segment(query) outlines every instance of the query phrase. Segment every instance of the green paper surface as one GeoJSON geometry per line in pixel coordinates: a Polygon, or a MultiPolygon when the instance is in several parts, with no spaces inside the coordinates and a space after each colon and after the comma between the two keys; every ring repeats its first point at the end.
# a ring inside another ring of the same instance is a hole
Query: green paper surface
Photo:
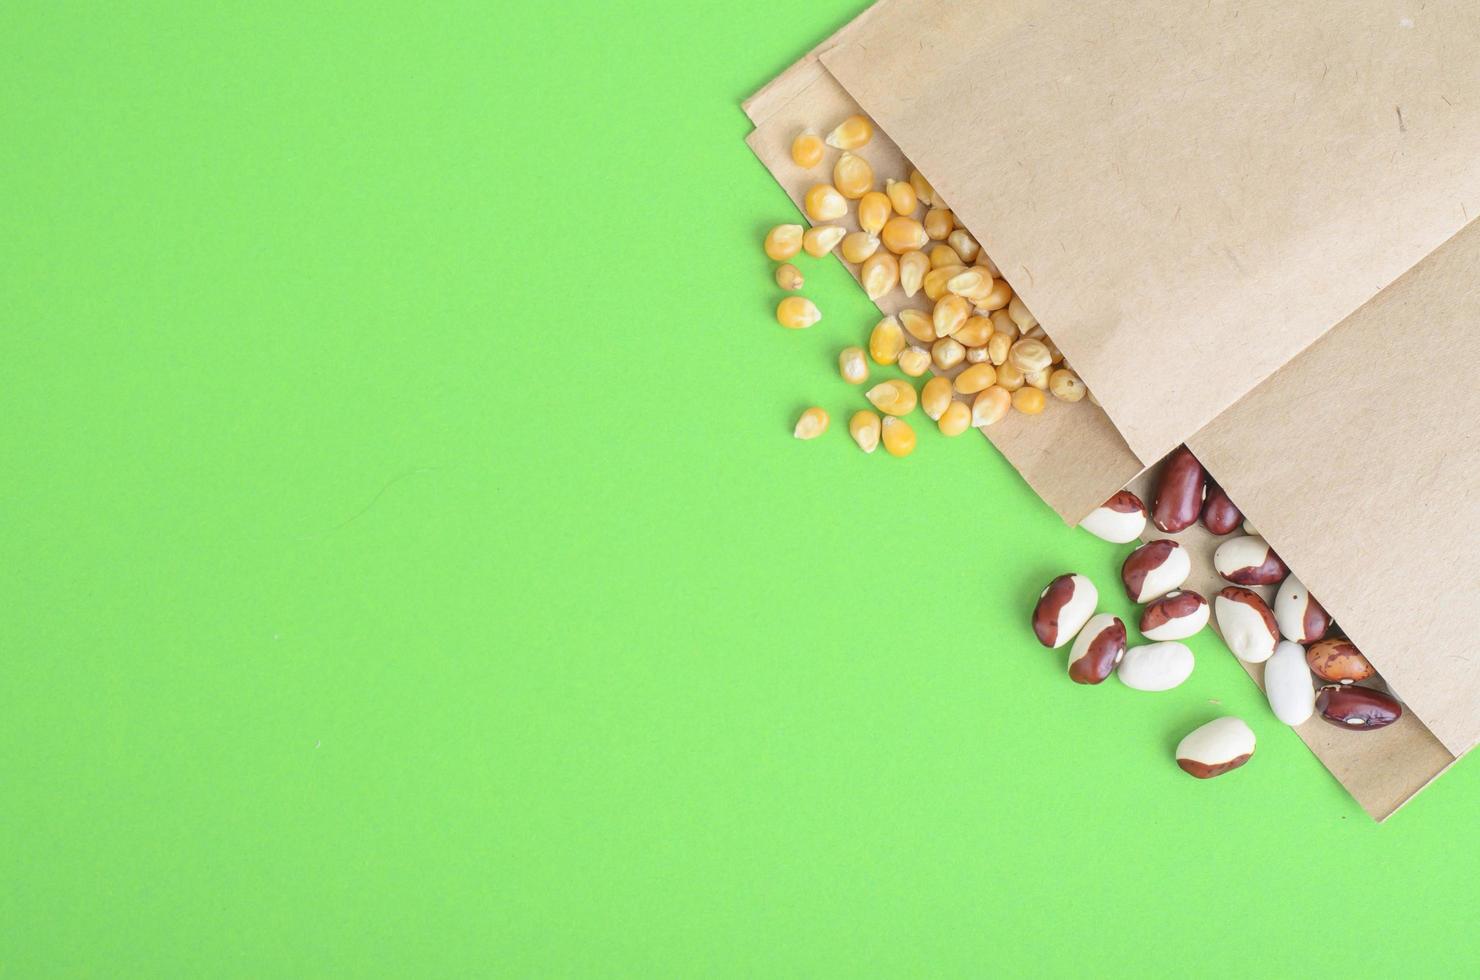
{"type": "Polygon", "coordinates": [[[824,321],[805,333],[779,329],[764,230],[796,214],[747,147],[740,101],[861,8],[856,4],[17,4],[0,5],[0,656],[0,977],[573,976],[1458,976],[1476,973],[1473,816],[1480,801],[1480,769],[1465,761],[1384,826],[1371,823],[1265,704],[1214,637],[1199,637],[1194,678],[1164,696],[1074,685],[1026,626],[1036,592],[1059,571],[1088,573],[1119,615],[1118,549],[1062,526],[979,436],[944,440],[918,411],[919,449],[907,461],[860,454],[845,431],[862,395],[837,377],[836,351],[865,337],[873,309],[836,261],[798,260],[824,321]],[[1222,712],[1245,716],[1261,739],[1251,764],[1220,780],[1194,783],[1170,759],[1180,735],[1222,712]],[[810,403],[832,412],[832,430],[809,444],[790,438],[794,417],[810,403]]]}

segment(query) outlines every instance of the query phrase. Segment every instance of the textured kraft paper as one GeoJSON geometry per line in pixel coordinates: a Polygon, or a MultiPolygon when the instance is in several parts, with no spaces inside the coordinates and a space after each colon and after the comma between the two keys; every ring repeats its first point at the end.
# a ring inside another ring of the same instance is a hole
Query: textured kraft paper
{"type": "Polygon", "coordinates": [[[1095,0],[1069,5],[1042,0],[887,0],[873,7],[819,51],[822,64],[911,158],[985,247],[1098,398],[1140,461],[1152,465],[1480,214],[1480,3],[1456,0],[1414,5],[1379,0],[1293,5],[1284,0],[1095,0]]]}

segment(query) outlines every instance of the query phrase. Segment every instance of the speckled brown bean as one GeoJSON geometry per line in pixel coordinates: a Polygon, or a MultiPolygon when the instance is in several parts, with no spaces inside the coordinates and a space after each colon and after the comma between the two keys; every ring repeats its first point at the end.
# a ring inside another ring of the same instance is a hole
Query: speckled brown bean
{"type": "Polygon", "coordinates": [[[1332,686],[1321,688],[1316,697],[1316,709],[1324,720],[1340,728],[1351,730],[1372,730],[1385,727],[1399,720],[1402,714],[1402,706],[1397,700],[1386,694],[1368,688],[1332,686]]]}
{"type": "Polygon", "coordinates": [[[1322,680],[1342,685],[1350,685],[1370,677],[1376,672],[1372,665],[1351,641],[1345,638],[1332,638],[1315,643],[1306,652],[1306,661],[1311,671],[1322,680]]]}
{"type": "Polygon", "coordinates": [[[1216,482],[1209,479],[1206,498],[1202,512],[1202,521],[1204,526],[1210,533],[1221,536],[1229,534],[1239,527],[1243,519],[1242,515],[1223,489],[1216,482]]]}
{"type": "Polygon", "coordinates": [[[1152,510],[1152,520],[1156,527],[1167,533],[1179,532],[1191,526],[1198,518],[1203,506],[1206,476],[1203,466],[1185,445],[1173,451],[1163,466],[1152,510]]]}

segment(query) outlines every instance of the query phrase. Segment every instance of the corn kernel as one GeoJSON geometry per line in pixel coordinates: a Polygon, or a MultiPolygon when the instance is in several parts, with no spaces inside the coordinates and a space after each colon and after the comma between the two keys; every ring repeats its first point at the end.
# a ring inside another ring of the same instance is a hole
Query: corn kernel
{"type": "Polygon", "coordinates": [[[834,163],[833,180],[835,188],[846,198],[853,200],[860,199],[872,189],[874,181],[874,174],[871,166],[864,158],[850,152],[843,152],[834,163]]]}
{"type": "Polygon", "coordinates": [[[893,417],[885,417],[882,423],[882,441],[887,452],[891,455],[897,457],[906,457],[914,450],[916,443],[916,437],[912,428],[901,419],[893,417]]]}
{"type": "Polygon", "coordinates": [[[927,297],[937,301],[948,293],[947,285],[952,278],[964,271],[964,266],[944,266],[930,270],[923,279],[922,287],[927,297]]]}
{"type": "Polygon", "coordinates": [[[1038,340],[1030,338],[1019,339],[1012,345],[1009,355],[1009,362],[1026,374],[1037,372],[1047,369],[1051,364],[1051,355],[1045,344],[1038,340]]]}
{"type": "Polygon", "coordinates": [[[948,371],[964,362],[965,348],[952,337],[944,337],[937,340],[932,347],[932,358],[936,366],[943,371],[948,371]]]}
{"type": "Polygon", "coordinates": [[[978,264],[984,266],[993,277],[994,279],[998,279],[1002,278],[1002,273],[995,263],[983,251],[978,258],[978,264]]]}
{"type": "Polygon", "coordinates": [[[1042,340],[1047,337],[1041,325],[1036,325],[1023,331],[1023,336],[1029,338],[1042,340]]]}
{"type": "Polygon", "coordinates": [[[857,209],[857,217],[860,227],[869,234],[878,235],[892,213],[892,206],[888,197],[880,191],[869,191],[860,199],[857,209]]]}
{"type": "Polygon", "coordinates": [[[937,338],[949,337],[962,327],[970,315],[970,304],[960,296],[948,294],[941,297],[935,304],[932,319],[934,333],[937,338]]]}
{"type": "Polygon", "coordinates": [[[930,314],[918,309],[908,308],[900,311],[899,319],[905,330],[917,340],[927,343],[933,342],[936,337],[933,320],[930,314]]]}
{"type": "Polygon", "coordinates": [[[989,314],[996,335],[1006,336],[1009,344],[1019,338],[1018,326],[1011,319],[1005,309],[999,309],[989,314]]]}
{"type": "Polygon", "coordinates": [[[791,145],[791,156],[795,164],[802,168],[809,169],[818,165],[822,160],[825,150],[824,144],[820,136],[809,130],[800,133],[795,137],[791,145]]]}
{"type": "Polygon", "coordinates": [[[880,241],[877,237],[865,231],[855,231],[844,236],[839,251],[842,257],[847,261],[858,264],[863,262],[877,251],[880,241]]]}
{"type": "Polygon", "coordinates": [[[1009,361],[997,366],[997,384],[1010,392],[1016,391],[1025,385],[1026,381],[1024,373],[1009,361]]]}
{"type": "Polygon", "coordinates": [[[886,316],[878,322],[871,332],[869,340],[869,353],[877,364],[887,366],[895,363],[905,345],[904,335],[898,320],[892,316],[886,316]]]}
{"type": "Polygon", "coordinates": [[[932,269],[946,267],[957,267],[965,265],[958,254],[950,245],[938,244],[931,249],[930,254],[931,265],[932,269]]]}
{"type": "Polygon", "coordinates": [[[914,188],[906,181],[900,181],[889,179],[886,183],[886,192],[896,213],[902,216],[911,216],[917,209],[918,203],[914,188]]]}
{"type": "Polygon", "coordinates": [[[976,240],[965,230],[961,228],[957,228],[948,235],[946,241],[965,261],[970,262],[975,261],[980,253],[980,247],[976,240]]]}
{"type": "Polygon", "coordinates": [[[977,346],[975,347],[968,347],[966,351],[966,362],[970,364],[990,363],[990,358],[988,349],[984,346],[977,346]]]}
{"type": "Polygon", "coordinates": [[[877,448],[880,439],[881,423],[879,416],[871,411],[861,410],[854,413],[850,418],[849,427],[850,434],[858,446],[866,453],[871,454],[877,448]]]}
{"type": "Polygon", "coordinates": [[[803,440],[809,440],[821,435],[826,431],[829,423],[829,416],[822,408],[813,406],[805,410],[798,420],[794,429],[794,437],[803,440]]]}
{"type": "Polygon", "coordinates": [[[994,330],[990,318],[978,315],[969,317],[952,335],[965,346],[969,348],[979,348],[984,347],[992,335],[994,330]]]}
{"type": "Polygon", "coordinates": [[[1049,380],[1049,391],[1058,399],[1068,402],[1078,402],[1084,398],[1087,390],[1082,381],[1074,371],[1064,368],[1059,368],[1051,373],[1049,380]]]}
{"type": "Polygon", "coordinates": [[[900,284],[906,296],[912,298],[918,293],[922,285],[924,275],[930,271],[930,262],[928,258],[922,251],[912,250],[903,254],[900,258],[900,284]]]}
{"type": "Polygon", "coordinates": [[[862,348],[855,346],[850,346],[843,349],[839,355],[839,371],[842,378],[850,384],[862,384],[868,378],[868,369],[865,354],[862,348]]]}
{"type": "Polygon", "coordinates": [[[907,414],[915,408],[918,398],[915,389],[906,382],[894,378],[873,387],[866,392],[867,399],[877,408],[888,415],[901,416],[907,414]]]}
{"type": "Polygon", "coordinates": [[[972,424],[972,411],[964,402],[952,401],[937,422],[938,428],[942,435],[953,437],[961,434],[972,424]]]}
{"type": "Polygon", "coordinates": [[[847,199],[835,188],[829,184],[816,184],[807,191],[804,197],[804,211],[813,222],[824,222],[844,217],[848,210],[847,199]]]}
{"type": "Polygon", "coordinates": [[[1001,332],[997,332],[990,337],[987,346],[989,361],[994,365],[999,367],[1006,363],[1009,355],[1012,339],[1007,335],[1001,332]]]}
{"type": "Polygon", "coordinates": [[[785,290],[792,291],[802,288],[804,279],[799,269],[791,263],[785,263],[777,267],[775,274],[775,279],[779,287],[785,290]]]}
{"type": "Polygon", "coordinates": [[[773,227],[767,234],[764,241],[764,252],[770,259],[777,261],[785,261],[795,256],[801,248],[803,233],[802,225],[797,224],[784,224],[773,227]]]}
{"type": "Polygon", "coordinates": [[[908,251],[923,249],[929,240],[922,224],[913,218],[896,215],[888,220],[880,233],[884,246],[897,255],[908,251]]]}
{"type": "Polygon", "coordinates": [[[1035,387],[1023,387],[1012,393],[1012,404],[1015,409],[1023,414],[1032,415],[1040,414],[1044,409],[1046,401],[1043,391],[1035,387]]]}
{"type": "Polygon", "coordinates": [[[991,292],[995,282],[987,276],[985,270],[971,266],[947,281],[946,287],[948,291],[969,300],[974,304],[983,300],[991,292]]]}
{"type": "Polygon", "coordinates": [[[1003,279],[996,279],[994,283],[992,290],[978,305],[985,309],[993,311],[1004,308],[1008,305],[1013,294],[1010,286],[1003,279]]]}
{"type": "Polygon", "coordinates": [[[1025,332],[1038,326],[1038,320],[1028,309],[1019,296],[1013,296],[1007,307],[1008,314],[1021,330],[1025,332]]]}
{"type": "Polygon", "coordinates": [[[790,329],[804,329],[810,327],[821,319],[821,313],[811,300],[798,296],[791,296],[784,298],[777,306],[776,317],[779,324],[790,329]]]}
{"type": "Polygon", "coordinates": [[[871,138],[874,130],[871,121],[863,115],[853,115],[841,122],[829,135],[826,140],[828,145],[838,149],[849,150],[857,149],[867,144],[871,138]]]}
{"type": "Polygon", "coordinates": [[[912,170],[909,176],[909,182],[915,192],[918,201],[928,207],[935,206],[937,202],[934,189],[918,170],[912,170]]]}
{"type": "Polygon", "coordinates": [[[976,394],[996,384],[997,371],[991,363],[978,363],[964,369],[955,377],[955,389],[962,394],[976,394]]]}
{"type": "Polygon", "coordinates": [[[919,396],[921,408],[928,417],[933,420],[939,420],[952,402],[952,385],[949,379],[938,375],[926,382],[922,388],[919,396]]]}
{"type": "Polygon", "coordinates": [[[931,362],[931,353],[924,348],[911,345],[899,354],[897,365],[902,372],[911,377],[919,377],[924,375],[929,369],[931,362]]]}
{"type": "Polygon", "coordinates": [[[1045,335],[1039,338],[1049,350],[1051,357],[1051,363],[1058,365],[1063,362],[1064,356],[1061,350],[1055,345],[1051,339],[1045,335]]]}
{"type": "Polygon", "coordinates": [[[1046,368],[1039,371],[1029,372],[1025,372],[1025,384],[1043,391],[1047,391],[1051,372],[1051,368],[1046,368]]]}
{"type": "Polygon", "coordinates": [[[899,265],[895,255],[880,250],[868,258],[863,264],[860,274],[860,280],[870,300],[878,300],[895,288],[899,280],[899,265]]]}
{"type": "Polygon", "coordinates": [[[955,227],[954,216],[952,212],[937,207],[927,211],[923,221],[923,227],[931,240],[944,241],[955,227]]]}
{"type": "Polygon", "coordinates": [[[979,393],[974,400],[972,406],[972,424],[976,426],[988,426],[996,423],[1006,416],[1011,406],[1011,395],[1006,389],[994,385],[979,393]]]}
{"type": "Polygon", "coordinates": [[[819,258],[824,257],[840,243],[847,233],[845,228],[833,225],[816,225],[806,230],[803,236],[803,249],[809,255],[819,258]]]}

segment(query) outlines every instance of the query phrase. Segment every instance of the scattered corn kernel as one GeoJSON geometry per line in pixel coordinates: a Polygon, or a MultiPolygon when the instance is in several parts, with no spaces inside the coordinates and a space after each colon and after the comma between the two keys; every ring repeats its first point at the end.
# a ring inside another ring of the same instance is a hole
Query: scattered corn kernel
{"type": "Polygon", "coordinates": [[[906,296],[912,298],[918,293],[922,285],[924,275],[930,271],[930,260],[922,251],[912,250],[903,254],[900,258],[900,284],[906,296]]]}
{"type": "Polygon", "coordinates": [[[1046,334],[1040,324],[1036,325],[1023,331],[1023,336],[1029,338],[1042,340],[1046,338],[1046,334]]]}
{"type": "Polygon", "coordinates": [[[987,343],[994,331],[991,321],[988,317],[976,315],[969,317],[956,332],[951,335],[968,348],[981,348],[987,343]]]}
{"type": "Polygon", "coordinates": [[[925,414],[932,420],[939,420],[952,402],[952,387],[951,382],[948,378],[941,376],[936,376],[925,383],[920,392],[920,405],[925,414]]]}
{"type": "Polygon", "coordinates": [[[919,309],[908,308],[900,311],[899,319],[905,330],[917,340],[927,343],[933,342],[936,337],[933,320],[931,315],[919,309]]]}
{"type": "Polygon", "coordinates": [[[789,296],[780,301],[777,308],[776,317],[779,324],[790,329],[804,329],[810,327],[821,319],[821,313],[811,300],[798,296],[789,296]]]}
{"type": "Polygon", "coordinates": [[[936,207],[927,211],[922,224],[930,239],[940,241],[946,240],[955,227],[954,216],[951,211],[936,207]]]}
{"type": "Polygon", "coordinates": [[[955,389],[962,394],[976,394],[992,386],[996,383],[997,372],[994,366],[989,363],[977,363],[961,371],[955,378],[955,389]]]}
{"type": "Polygon", "coordinates": [[[1038,320],[1028,309],[1019,296],[1013,296],[1007,307],[1008,314],[1021,330],[1025,332],[1038,326],[1038,320]]]}
{"type": "Polygon", "coordinates": [[[1009,336],[1001,332],[996,332],[989,338],[987,348],[989,361],[994,365],[999,367],[1006,362],[1010,351],[1012,340],[1009,336]]]}
{"type": "Polygon", "coordinates": [[[1009,343],[1018,339],[1019,335],[1018,327],[1011,319],[1004,308],[990,313],[990,319],[996,334],[1006,336],[1009,343]]]}
{"type": "Polygon", "coordinates": [[[909,182],[919,202],[924,204],[928,207],[935,206],[937,202],[933,186],[916,170],[910,171],[909,182]]]}
{"type": "Polygon", "coordinates": [[[855,346],[850,346],[843,349],[839,355],[839,371],[842,378],[850,384],[862,384],[868,378],[868,369],[865,354],[862,348],[855,346]]]}
{"type": "Polygon", "coordinates": [[[979,255],[979,263],[988,269],[989,273],[996,279],[1002,278],[1002,273],[995,263],[984,252],[979,255]]]}
{"type": "Polygon", "coordinates": [[[947,285],[952,278],[964,270],[964,266],[942,266],[931,270],[924,278],[922,286],[927,297],[933,300],[938,300],[948,292],[947,285]]]}
{"type": "Polygon", "coordinates": [[[850,152],[843,152],[835,163],[833,172],[834,186],[846,198],[856,200],[861,198],[873,188],[874,175],[871,165],[862,157],[850,152]]]}
{"type": "Polygon", "coordinates": [[[792,291],[802,288],[804,280],[800,270],[794,265],[790,263],[785,263],[777,267],[775,274],[775,279],[779,287],[786,290],[792,291]]]}
{"type": "Polygon", "coordinates": [[[892,213],[892,206],[890,200],[884,193],[877,191],[869,191],[860,199],[857,209],[857,218],[860,226],[864,231],[876,235],[880,232],[892,213]]]}
{"type": "Polygon", "coordinates": [[[822,160],[825,150],[824,144],[820,136],[813,131],[809,130],[799,133],[794,139],[791,146],[791,155],[793,160],[798,166],[809,169],[818,165],[822,160]]]}
{"type": "Polygon", "coordinates": [[[1064,368],[1059,368],[1051,373],[1049,380],[1049,390],[1056,398],[1068,402],[1078,402],[1084,398],[1087,390],[1081,379],[1074,371],[1064,368]]]}
{"type": "Polygon", "coordinates": [[[988,426],[996,423],[1006,416],[1011,406],[1011,394],[1002,387],[994,385],[979,393],[974,400],[972,406],[972,424],[976,426],[988,426]]]}
{"type": "Polygon", "coordinates": [[[970,267],[948,280],[946,286],[948,291],[969,300],[974,304],[979,303],[987,296],[994,287],[994,281],[986,274],[985,270],[978,267],[970,267]]]}
{"type": "Polygon", "coordinates": [[[970,315],[971,308],[966,299],[956,295],[948,294],[941,297],[935,304],[932,319],[935,338],[949,337],[962,327],[970,315]]]}
{"type": "Polygon", "coordinates": [[[835,188],[829,184],[816,184],[807,191],[804,197],[804,211],[813,222],[829,221],[844,217],[848,210],[847,199],[835,188]]]}
{"type": "Polygon", "coordinates": [[[1013,392],[1023,387],[1026,382],[1024,373],[1009,361],[1000,365],[996,365],[997,371],[997,384],[1010,392],[1013,392]]]}
{"type": "Polygon", "coordinates": [[[938,428],[942,435],[952,437],[962,434],[972,423],[972,411],[964,402],[952,401],[937,422],[938,428]]]}
{"type": "Polygon", "coordinates": [[[844,150],[854,150],[866,145],[873,135],[873,125],[868,118],[860,114],[851,116],[842,121],[829,135],[826,140],[827,145],[844,150]]]}
{"type": "Polygon", "coordinates": [[[909,217],[896,215],[887,221],[881,232],[881,236],[884,246],[897,255],[908,251],[922,249],[930,241],[921,222],[909,217]]]}
{"type": "Polygon", "coordinates": [[[870,256],[863,264],[860,274],[860,280],[870,300],[878,300],[895,288],[899,280],[899,264],[894,255],[884,251],[879,251],[870,256]]]}
{"type": "Polygon", "coordinates": [[[869,343],[869,353],[877,364],[887,366],[895,363],[905,345],[904,335],[898,320],[892,316],[886,316],[877,323],[870,334],[869,343]]]}
{"type": "Polygon", "coordinates": [[[858,264],[863,262],[877,251],[880,241],[878,237],[866,231],[855,231],[845,235],[839,248],[840,255],[847,261],[858,264]]]}
{"type": "Polygon", "coordinates": [[[898,360],[898,367],[902,372],[911,377],[919,377],[924,375],[929,369],[931,362],[931,354],[927,349],[915,346],[910,346],[900,353],[898,360]]]}
{"type": "Polygon", "coordinates": [[[1009,303],[1013,294],[1010,286],[1003,279],[996,279],[991,292],[978,305],[985,309],[994,311],[1006,307],[1009,303]]]}
{"type": "Polygon", "coordinates": [[[968,347],[966,353],[966,361],[973,364],[984,363],[990,364],[990,359],[987,347],[983,346],[978,346],[974,347],[968,347]]]}
{"type": "Polygon", "coordinates": [[[800,417],[794,429],[794,437],[798,439],[809,440],[821,435],[826,431],[829,423],[829,417],[826,411],[814,406],[805,410],[800,417]]]}
{"type": "Polygon", "coordinates": [[[907,414],[915,408],[918,398],[915,390],[909,383],[896,379],[891,379],[873,387],[866,392],[867,399],[877,408],[888,415],[901,416],[907,414]]]}
{"type": "Polygon", "coordinates": [[[814,257],[820,258],[825,256],[837,246],[847,234],[846,229],[840,226],[830,225],[816,225],[806,230],[803,236],[803,248],[806,253],[814,257]]]}
{"type": "Polygon", "coordinates": [[[765,254],[774,261],[785,261],[795,256],[801,249],[803,234],[802,226],[798,224],[784,224],[773,227],[767,234],[764,241],[765,254]]]}
{"type": "Polygon", "coordinates": [[[964,262],[954,248],[946,244],[937,244],[930,251],[931,268],[963,266],[964,262]]]}
{"type": "Polygon", "coordinates": [[[944,371],[948,371],[961,364],[965,357],[965,348],[952,337],[944,337],[937,340],[932,347],[932,358],[937,367],[944,371]]]}
{"type": "Polygon", "coordinates": [[[1048,390],[1051,368],[1045,368],[1041,370],[1030,372],[1025,372],[1024,376],[1025,380],[1025,384],[1043,391],[1048,390]]]}
{"type": "Polygon", "coordinates": [[[882,423],[882,441],[887,452],[891,455],[897,457],[906,457],[914,450],[916,443],[916,437],[912,428],[901,419],[894,417],[885,417],[882,423]]]}
{"type": "Polygon", "coordinates": [[[1051,363],[1056,364],[1060,364],[1064,359],[1063,353],[1051,339],[1045,335],[1039,338],[1049,350],[1051,357],[1051,363]]]}
{"type": "Polygon", "coordinates": [[[917,209],[918,203],[914,188],[906,181],[900,181],[889,179],[886,183],[886,192],[896,213],[902,216],[911,216],[917,209]]]}
{"type": "Polygon", "coordinates": [[[1013,365],[1026,374],[1046,370],[1051,364],[1051,355],[1046,345],[1037,339],[1023,338],[1014,343],[1010,349],[1009,360],[1013,365]]]}
{"type": "Polygon", "coordinates": [[[976,260],[980,252],[980,246],[968,232],[961,228],[957,228],[948,235],[946,240],[948,245],[954,249],[964,261],[970,262],[976,260]]]}
{"type": "Polygon", "coordinates": [[[1023,387],[1012,393],[1012,404],[1015,409],[1023,414],[1034,415],[1041,413],[1044,409],[1046,401],[1043,391],[1035,387],[1023,387]]]}
{"type": "Polygon", "coordinates": [[[877,448],[880,439],[881,423],[879,416],[873,412],[865,410],[859,410],[852,415],[849,422],[849,428],[850,434],[858,446],[866,453],[871,454],[877,448]]]}

